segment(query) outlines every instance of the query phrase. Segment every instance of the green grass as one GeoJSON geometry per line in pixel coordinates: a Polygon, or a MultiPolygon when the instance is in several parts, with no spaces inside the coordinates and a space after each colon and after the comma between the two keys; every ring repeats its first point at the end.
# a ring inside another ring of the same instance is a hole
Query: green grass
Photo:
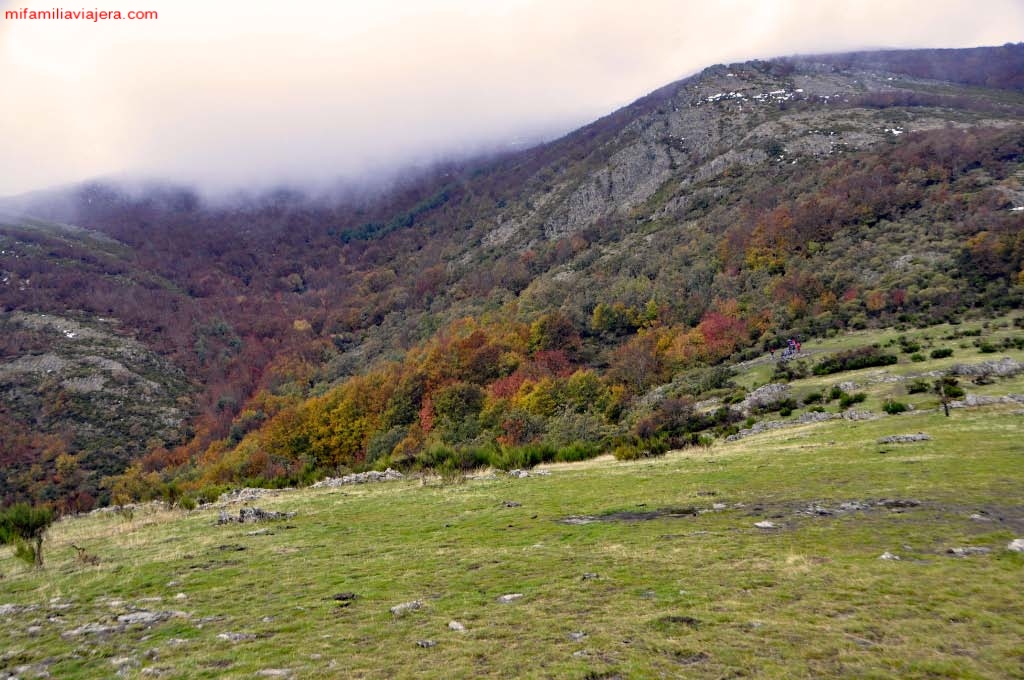
{"type": "MultiPolygon", "coordinates": [[[[906,377],[1007,355],[1024,360],[1024,351],[981,354],[969,338],[942,340],[954,326],[905,332],[912,341],[956,349],[950,358],[913,362],[902,353],[898,364],[794,381],[796,397],[850,380],[869,396],[853,408],[878,412],[887,397],[913,404],[915,412],[865,421],[836,421],[776,430],[729,444],[630,463],[603,458],[579,464],[551,465],[551,475],[515,480],[502,475],[446,485],[435,479],[322,490],[278,491],[256,505],[299,513],[288,522],[216,526],[217,509],[173,512],[147,506],[129,519],[110,513],[64,520],[51,529],[45,572],[30,571],[5,548],[0,554],[0,603],[35,608],[0,617],[0,666],[64,678],[107,678],[118,672],[113,660],[130,659],[122,674],[138,678],[146,668],[170,678],[246,678],[266,669],[289,669],[291,677],[855,677],[859,678],[1006,677],[1024,674],[1024,603],[1019,596],[1024,557],[1004,551],[1008,541],[1024,535],[1024,450],[1020,404],[961,409],[944,418],[931,394],[906,395],[906,382],[875,380],[882,376],[906,377]],[[922,504],[899,512],[880,508],[816,518],[801,511],[814,502],[828,506],[885,498],[912,498],[922,504]],[[566,525],[561,518],[693,507],[706,511],[696,515],[566,525]],[[116,627],[116,616],[140,609],[174,613],[152,627],[116,627]],[[926,443],[878,445],[879,437],[922,430],[934,438],[926,443]],[[966,545],[990,548],[989,554],[956,559],[945,550],[966,545]],[[417,598],[424,608],[396,619],[388,608],[417,598]],[[97,566],[78,563],[72,543],[101,559],[97,566]],[[115,627],[106,633],[67,634],[86,623],[115,627]],[[359,595],[346,607],[331,598],[339,591],[359,595]],[[501,605],[497,597],[522,592],[523,599],[501,605]],[[766,532],[753,525],[766,518],[779,526],[766,532]],[[246,636],[237,643],[217,637],[227,632],[246,636]],[[900,562],[877,559],[885,551],[902,556],[900,562]],[[451,619],[464,623],[466,632],[448,630],[451,619]],[[996,521],[970,519],[980,511],[996,521]]],[[[896,337],[898,332],[867,332],[804,345],[818,356],[896,337]]],[[[1024,375],[966,389],[976,394],[1024,393],[1024,375]]],[[[736,378],[745,385],[758,384],[769,365],[754,363],[736,378]]],[[[1019,332],[1001,321],[983,331],[982,340],[1019,332]]]]}
{"type": "Polygon", "coordinates": [[[45,572],[29,571],[6,552],[0,553],[0,602],[39,607],[0,619],[4,667],[30,665],[62,678],[107,678],[116,673],[110,660],[129,656],[140,664],[125,671],[129,678],[152,666],[172,678],[252,677],[262,669],[288,668],[294,677],[858,677],[1010,677],[1024,672],[1024,606],[1019,593],[1024,560],[1003,547],[1024,531],[1020,409],[1000,406],[958,411],[950,419],[934,413],[790,428],[703,451],[626,464],[606,459],[556,466],[549,477],[476,479],[454,485],[408,481],[330,490],[284,492],[258,502],[261,507],[299,512],[288,523],[214,526],[216,510],[183,513],[140,509],[130,521],[110,513],[62,521],[51,531],[45,572]],[[727,509],[694,516],[570,525],[557,522],[566,516],[693,506],[706,510],[725,502],[727,509]],[[61,633],[90,622],[111,625],[116,616],[137,608],[182,613],[148,628],[61,638],[61,633]],[[879,509],[829,517],[809,517],[798,512],[808,504],[885,498],[914,498],[923,504],[901,512],[879,509]],[[921,430],[933,435],[930,442],[879,446],[881,435],[921,430]],[[947,556],[947,547],[988,546],[993,553],[965,558],[947,556]],[[416,598],[425,604],[420,610],[395,619],[388,608],[416,598]],[[76,563],[72,543],[101,558],[98,567],[76,563]],[[342,608],[330,596],[346,590],[360,597],[342,608]],[[1006,521],[980,522],[969,517],[982,509],[1006,521]],[[217,638],[228,631],[256,636],[238,643],[217,638]],[[513,591],[525,597],[508,605],[495,599],[513,591]],[[753,525],[768,518],[780,527],[766,532],[753,525]],[[885,550],[902,556],[898,563],[878,560],[885,550]],[[468,627],[463,634],[446,628],[453,618],[468,627]],[[424,638],[438,643],[427,650],[416,645],[424,638]],[[272,534],[248,535],[261,527],[272,534]]]}

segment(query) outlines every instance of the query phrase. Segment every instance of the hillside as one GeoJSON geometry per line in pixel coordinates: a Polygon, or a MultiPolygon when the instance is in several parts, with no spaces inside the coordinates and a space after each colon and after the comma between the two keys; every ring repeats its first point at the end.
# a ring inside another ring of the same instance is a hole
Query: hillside
{"type": "MultiPolygon", "coordinates": [[[[626,455],[728,435],[747,415],[733,408],[706,415],[694,405],[712,399],[742,401],[753,386],[737,386],[723,365],[752,357],[793,337],[805,340],[860,328],[926,326],[1021,307],[1024,248],[1024,99],[1019,78],[1024,44],[997,48],[806,57],[710,67],[552,143],[520,153],[444,166],[402,179],[385,193],[326,200],[290,192],[209,205],[188,189],[162,187],[139,193],[99,184],[31,199],[18,206],[44,220],[76,224],[104,235],[119,248],[117,265],[84,241],[37,248],[22,224],[4,226],[3,276],[30,284],[0,286],[2,313],[44,313],[116,319],[119,330],[165,357],[194,382],[184,446],[167,431],[120,483],[117,494],[146,497],[175,484],[214,494],[217,485],[291,483],[346,470],[393,464],[404,468],[528,463],[549,457],[575,458],[615,449],[626,455]]],[[[39,488],[6,482],[5,495],[39,497],[39,488]]],[[[38,446],[29,448],[47,475],[56,471],[38,446]]],[[[48,348],[14,350],[12,359],[48,348]]]]}
{"type": "MultiPolygon", "coordinates": [[[[311,489],[249,490],[189,512],[156,503],[63,519],[48,532],[46,570],[33,570],[0,551],[0,668],[19,677],[306,678],[335,677],[755,677],[1000,678],[1020,675],[1024,617],[1018,591],[1024,555],[1008,547],[1024,535],[1019,438],[1024,375],[962,381],[969,393],[947,418],[932,394],[906,392],[916,379],[1001,357],[973,344],[1014,336],[1012,318],[910,331],[860,331],[805,345],[816,356],[867,345],[950,349],[950,356],[792,380],[788,387],[800,402],[836,383],[866,392],[860,416],[802,425],[794,413],[786,426],[656,459],[618,462],[610,459],[542,466],[521,477],[496,472],[464,478],[427,475],[386,482],[311,489]],[[244,524],[228,521],[256,507],[287,516],[244,524]],[[886,416],[879,406],[892,397],[910,402],[914,411],[886,416]]],[[[759,360],[737,368],[736,383],[758,385],[768,364],[759,360]]],[[[1010,361],[1024,360],[1024,350],[1008,350],[1010,361]]],[[[841,413],[833,401],[823,412],[841,413]]]]}

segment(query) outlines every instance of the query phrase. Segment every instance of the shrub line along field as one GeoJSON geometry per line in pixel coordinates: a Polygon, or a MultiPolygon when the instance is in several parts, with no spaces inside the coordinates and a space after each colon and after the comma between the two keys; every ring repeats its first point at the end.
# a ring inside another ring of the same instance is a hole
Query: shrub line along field
{"type": "MultiPolygon", "coordinates": [[[[46,542],[47,568],[31,571],[5,548],[0,557],[0,669],[19,678],[478,677],[741,677],[1000,678],[1024,675],[1024,602],[1019,595],[1024,556],[1006,547],[1024,534],[1022,404],[1000,403],[955,409],[947,419],[931,393],[905,395],[908,378],[994,357],[1024,358],[1020,350],[983,354],[966,337],[934,344],[954,347],[954,356],[793,380],[789,389],[798,396],[842,382],[856,382],[868,395],[858,407],[876,417],[791,426],[650,459],[551,465],[518,478],[496,471],[459,481],[430,477],[333,488],[252,492],[245,504],[296,515],[258,523],[217,523],[221,508],[207,506],[188,512],[150,505],[65,519],[52,527],[46,542]],[[881,414],[881,405],[890,398],[907,399],[917,410],[899,415],[881,414]],[[880,444],[886,436],[922,432],[930,439],[880,444]]],[[[876,343],[888,351],[888,335],[833,338],[807,348],[820,354],[876,343]]],[[[969,395],[1024,393],[1021,375],[977,385],[962,381],[969,395]]],[[[752,363],[735,380],[751,387],[767,382],[772,367],[752,363]]],[[[946,328],[905,333],[939,340],[946,328]]],[[[222,508],[235,516],[243,502],[222,508]]]]}

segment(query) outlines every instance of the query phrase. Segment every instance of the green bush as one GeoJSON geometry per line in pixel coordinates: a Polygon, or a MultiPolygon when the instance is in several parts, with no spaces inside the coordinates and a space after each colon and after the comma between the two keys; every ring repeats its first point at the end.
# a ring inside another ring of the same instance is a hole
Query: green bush
{"type": "Polygon", "coordinates": [[[883,353],[878,347],[870,346],[838,353],[820,362],[813,367],[813,374],[818,375],[826,375],[844,371],[895,364],[898,360],[895,355],[883,353]]]}
{"type": "Polygon", "coordinates": [[[815,391],[808,394],[803,397],[802,402],[805,405],[818,404],[823,401],[824,396],[821,392],[815,391]]]}
{"type": "Polygon", "coordinates": [[[787,406],[779,409],[779,415],[782,417],[789,417],[793,413],[793,409],[787,406]]]}
{"type": "Polygon", "coordinates": [[[922,362],[926,360],[926,358],[923,354],[919,353],[915,353],[910,356],[911,361],[916,362],[922,362]]]}
{"type": "Polygon", "coordinates": [[[953,350],[950,348],[935,348],[930,353],[930,357],[933,359],[947,358],[953,355],[953,350]]]}
{"type": "Polygon", "coordinates": [[[890,415],[895,415],[907,411],[908,407],[905,403],[899,402],[888,398],[883,405],[883,410],[890,415]]]}
{"type": "Polygon", "coordinates": [[[15,555],[25,561],[38,567],[43,566],[42,545],[46,531],[56,518],[56,514],[51,507],[32,507],[26,503],[16,503],[0,514],[0,544],[13,544],[15,548],[15,555]]]}
{"type": "Polygon", "coordinates": [[[930,387],[926,380],[920,379],[916,379],[907,384],[907,392],[910,394],[924,393],[929,391],[930,387]]]}
{"type": "Polygon", "coordinates": [[[846,393],[837,385],[832,386],[829,392],[829,401],[839,399],[846,393]]]}
{"type": "Polygon", "coordinates": [[[862,392],[853,394],[843,393],[839,401],[839,408],[845,410],[854,404],[863,402],[866,398],[866,394],[862,392]]]}

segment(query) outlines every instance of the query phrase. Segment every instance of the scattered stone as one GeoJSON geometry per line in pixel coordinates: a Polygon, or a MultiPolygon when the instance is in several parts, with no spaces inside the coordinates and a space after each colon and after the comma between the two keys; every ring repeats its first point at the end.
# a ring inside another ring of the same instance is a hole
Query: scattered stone
{"type": "Polygon", "coordinates": [[[530,476],[530,474],[528,471],[520,469],[509,470],[508,475],[515,478],[526,478],[530,476]]]}
{"type": "Polygon", "coordinates": [[[744,414],[748,414],[753,410],[760,408],[769,407],[787,398],[791,389],[789,385],[781,383],[769,383],[750,392],[744,400],[737,405],[744,414]]]}
{"type": "Polygon", "coordinates": [[[31,625],[26,630],[27,635],[34,637],[39,635],[42,631],[42,626],[36,625],[31,625]]]}
{"type": "Polygon", "coordinates": [[[138,667],[140,664],[138,660],[132,657],[120,657],[109,660],[112,665],[121,670],[131,667],[138,667]]]}
{"type": "Polygon", "coordinates": [[[951,375],[970,376],[989,375],[1003,377],[1009,377],[1024,372],[1024,365],[1008,356],[1001,359],[987,361],[976,364],[956,364],[951,367],[949,371],[951,375]]]}
{"type": "Polygon", "coordinates": [[[502,505],[507,508],[512,508],[521,507],[522,504],[518,502],[514,501],[504,501],[502,505]]]}
{"type": "Polygon", "coordinates": [[[293,671],[290,669],[280,668],[278,669],[272,668],[257,671],[256,675],[264,677],[288,677],[292,675],[293,671]]]}
{"type": "Polygon", "coordinates": [[[982,514],[975,513],[970,515],[970,519],[976,521],[987,522],[991,522],[995,520],[982,514]]]}
{"type": "Polygon", "coordinates": [[[892,509],[901,509],[912,508],[920,506],[921,502],[911,499],[881,499],[874,504],[877,506],[892,509]]]}
{"type": "Polygon", "coordinates": [[[1024,395],[1016,394],[1008,394],[1000,397],[969,394],[962,400],[954,401],[949,404],[950,408],[961,408],[990,405],[995,404],[1017,404],[1024,403],[1024,395]]]}
{"type": "Polygon", "coordinates": [[[295,516],[296,512],[287,512],[267,511],[257,507],[244,507],[239,510],[239,514],[237,518],[232,518],[226,511],[221,510],[217,524],[226,524],[235,522],[242,523],[252,523],[264,521],[283,520],[290,519],[295,516]]]}
{"type": "Polygon", "coordinates": [[[847,501],[849,502],[844,502],[839,505],[839,510],[846,512],[868,510],[871,506],[857,501],[847,501]]]}
{"type": "Polygon", "coordinates": [[[712,505],[712,509],[717,511],[718,510],[723,510],[727,508],[727,504],[723,503],[715,503],[712,505]]]}
{"type": "Polygon", "coordinates": [[[455,620],[453,620],[448,623],[448,628],[453,631],[460,632],[465,632],[466,630],[465,625],[455,620]]]}
{"type": "Polygon", "coordinates": [[[587,637],[587,633],[580,631],[569,632],[568,637],[571,641],[575,641],[577,642],[582,640],[587,637]]]}
{"type": "Polygon", "coordinates": [[[836,512],[818,504],[811,504],[803,511],[807,514],[815,516],[833,516],[836,512]]]}
{"type": "Polygon", "coordinates": [[[581,575],[581,580],[591,580],[599,578],[599,575],[596,573],[588,572],[581,575]]]}
{"type": "Polygon", "coordinates": [[[862,421],[873,420],[879,418],[878,414],[867,411],[848,410],[848,411],[843,412],[841,417],[846,420],[853,421],[862,421]]]}
{"type": "Polygon", "coordinates": [[[255,530],[247,533],[244,535],[253,537],[256,536],[266,536],[273,535],[273,532],[268,529],[263,529],[255,530]]]}
{"type": "Polygon", "coordinates": [[[507,604],[524,597],[523,593],[509,593],[511,594],[506,594],[496,598],[499,603],[507,604]]]}
{"type": "Polygon", "coordinates": [[[103,635],[119,631],[119,627],[103,625],[98,623],[89,623],[77,628],[68,630],[62,633],[61,637],[66,638],[75,637],[88,634],[103,635]]]}
{"type": "Polygon", "coordinates": [[[840,415],[826,412],[812,411],[803,413],[799,417],[783,421],[761,421],[726,438],[727,442],[737,441],[746,437],[773,430],[782,428],[814,423],[830,420],[844,417],[840,415]]]}
{"type": "Polygon", "coordinates": [[[356,473],[335,478],[328,477],[313,484],[310,488],[335,488],[346,485],[371,483],[378,482],[394,481],[403,479],[404,475],[400,472],[389,467],[384,472],[376,471],[369,471],[360,473],[356,473]]]}
{"type": "Polygon", "coordinates": [[[883,560],[887,560],[898,561],[902,559],[899,556],[887,551],[881,555],[878,559],[883,560]]]}
{"type": "Polygon", "coordinates": [[[161,622],[170,618],[173,613],[168,611],[159,611],[155,612],[149,611],[139,611],[121,615],[117,617],[117,622],[126,625],[150,625],[161,622]]]}
{"type": "Polygon", "coordinates": [[[1017,538],[1009,543],[1006,549],[1012,552],[1024,553],[1024,538],[1017,538]]]}
{"type": "Polygon", "coordinates": [[[390,608],[390,612],[396,617],[404,615],[412,611],[418,610],[423,606],[422,602],[418,600],[407,602],[396,605],[390,608]]]}
{"type": "Polygon", "coordinates": [[[887,436],[879,439],[877,443],[880,444],[907,443],[922,441],[928,441],[932,439],[930,435],[920,432],[915,434],[903,434],[887,436]]]}
{"type": "Polygon", "coordinates": [[[279,494],[281,490],[274,490],[262,488],[243,488],[237,490],[226,492],[218,498],[218,504],[225,504],[243,502],[250,502],[262,498],[279,494]]]}
{"type": "Polygon", "coordinates": [[[174,597],[175,600],[184,600],[188,599],[188,598],[187,594],[183,592],[178,592],[174,597]]]}
{"type": "Polygon", "coordinates": [[[968,546],[964,547],[949,548],[946,552],[949,554],[959,557],[966,557],[972,555],[976,555],[989,554],[992,549],[985,547],[968,546]]]}
{"type": "Polygon", "coordinates": [[[431,648],[437,645],[436,641],[428,639],[417,640],[417,646],[424,648],[431,648]]]}
{"type": "Polygon", "coordinates": [[[852,381],[843,381],[838,384],[839,388],[844,391],[850,393],[854,392],[855,390],[859,388],[858,384],[852,381]]]}
{"type": "Polygon", "coordinates": [[[358,595],[353,592],[341,592],[332,596],[331,600],[332,599],[336,601],[353,601],[357,599],[358,595]]]}
{"type": "Polygon", "coordinates": [[[234,643],[256,639],[256,635],[250,633],[228,632],[217,634],[217,639],[234,643]]]}
{"type": "Polygon", "coordinates": [[[755,527],[762,529],[772,529],[776,528],[776,524],[770,521],[765,520],[755,523],[755,527]]]}

